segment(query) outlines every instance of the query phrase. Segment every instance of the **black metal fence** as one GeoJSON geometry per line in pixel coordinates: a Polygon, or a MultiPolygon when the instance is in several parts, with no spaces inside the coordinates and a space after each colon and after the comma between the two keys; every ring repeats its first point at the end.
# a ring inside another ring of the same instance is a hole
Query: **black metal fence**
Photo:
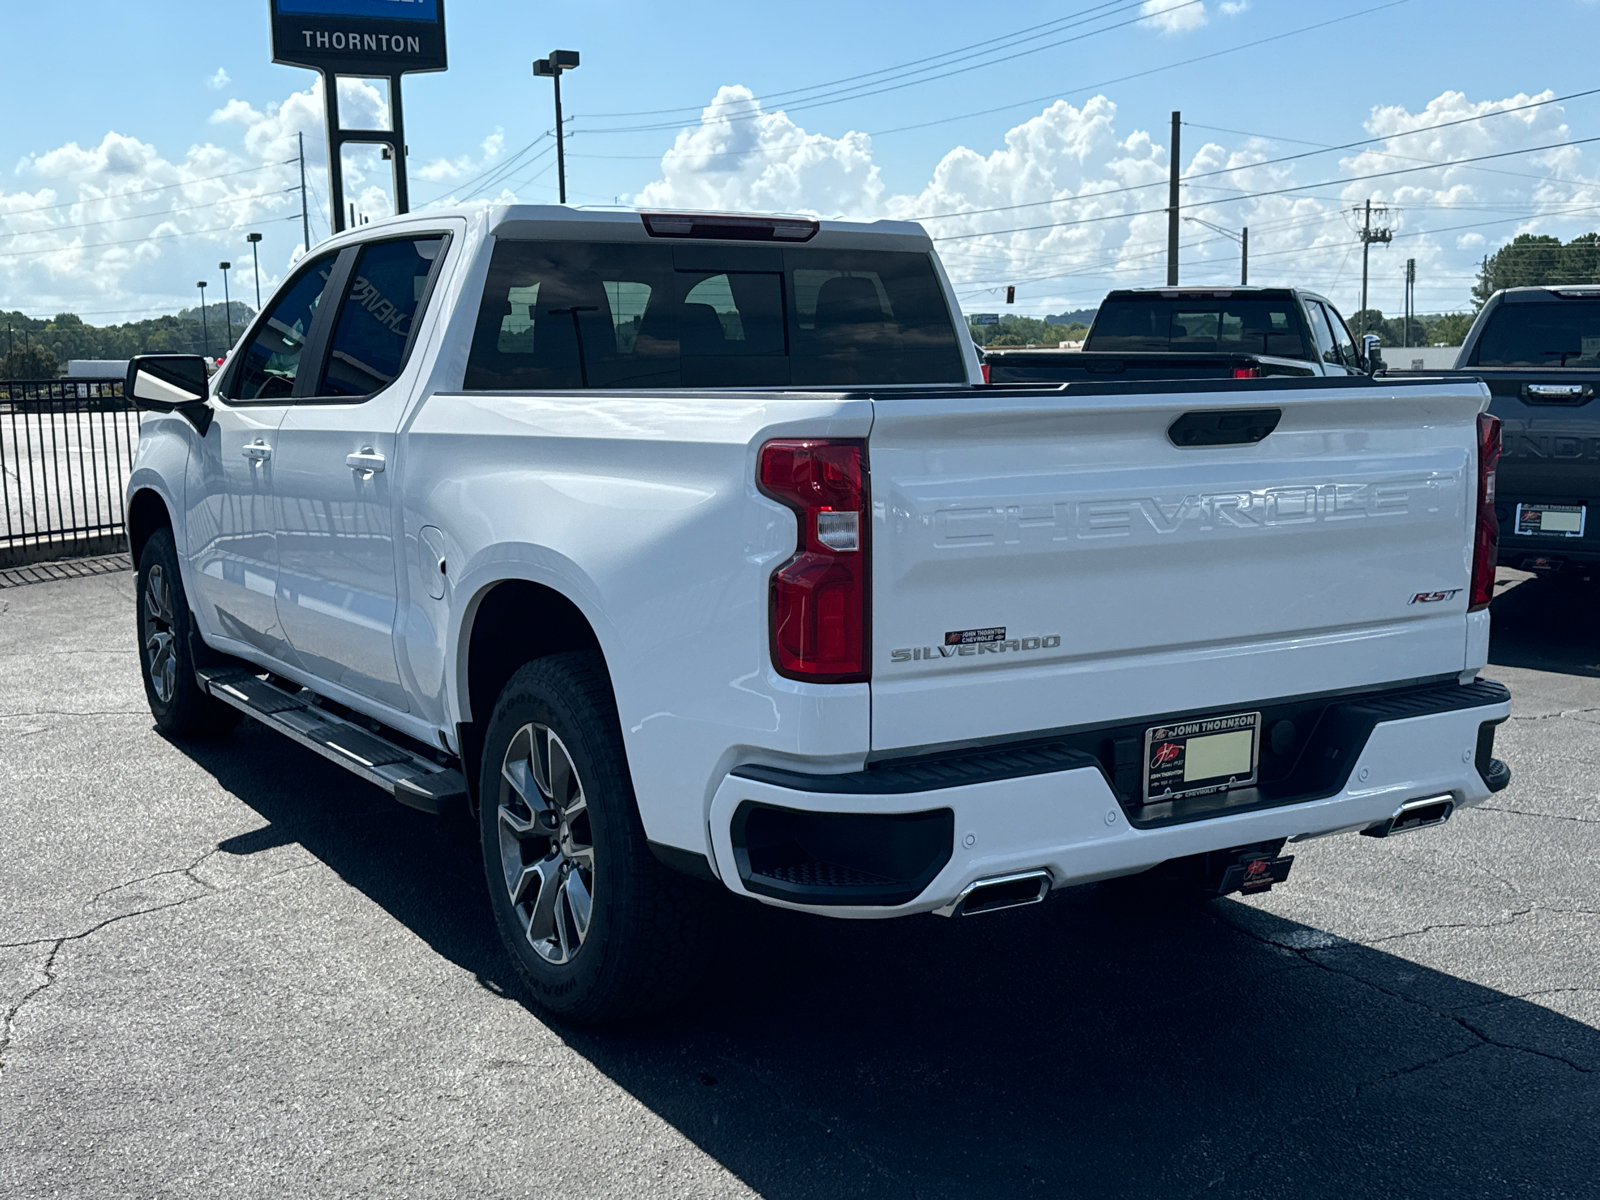
{"type": "Polygon", "coordinates": [[[124,534],[123,492],[138,443],[138,414],[122,396],[123,380],[98,378],[39,381],[0,381],[0,503],[5,510],[0,532],[0,566],[14,566],[48,559],[107,552],[119,548],[124,534]]]}

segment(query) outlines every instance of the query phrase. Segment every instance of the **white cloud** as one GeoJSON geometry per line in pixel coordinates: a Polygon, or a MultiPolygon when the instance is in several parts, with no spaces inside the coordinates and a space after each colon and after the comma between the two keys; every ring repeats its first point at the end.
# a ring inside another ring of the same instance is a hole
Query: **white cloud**
{"type": "Polygon", "coordinates": [[[1237,16],[1250,9],[1249,0],[1223,0],[1218,9],[1226,16],[1237,16]]]}
{"type": "MultiPolygon", "coordinates": [[[[262,292],[277,284],[292,259],[302,253],[298,161],[299,135],[304,135],[313,241],[328,231],[323,107],[319,83],[259,109],[244,100],[232,99],[212,113],[210,122],[227,145],[204,141],[171,158],[141,139],[112,130],[90,146],[74,142],[21,159],[16,170],[20,186],[11,191],[0,185],[0,297],[33,316],[63,311],[91,312],[95,321],[114,322],[189,305],[194,279],[214,275],[216,262],[226,258],[236,264],[233,281],[237,297],[254,296],[246,231],[261,231],[262,292]]],[[[346,167],[346,193],[374,218],[389,211],[389,166],[372,150],[370,163],[352,148],[346,167]]],[[[380,128],[388,123],[382,92],[362,80],[341,80],[341,107],[349,124],[380,128]]]]}
{"type": "Polygon", "coordinates": [[[418,178],[433,182],[453,181],[479,172],[495,163],[504,152],[504,132],[497,128],[496,132],[485,138],[480,146],[478,157],[466,154],[453,158],[435,158],[414,171],[418,178]]]}
{"type": "MultiPolygon", "coordinates": [[[[1019,311],[1043,313],[1093,305],[1108,288],[1164,280],[1167,158],[1164,131],[1129,128],[1108,96],[1051,104],[996,138],[950,148],[919,185],[891,190],[867,134],[812,132],[783,111],[766,112],[745,86],[720,87],[698,122],[679,131],[656,171],[629,200],[644,207],[801,212],[858,219],[921,219],[934,237],[958,290],[974,307],[990,307],[1005,284],[1019,285],[1019,311]]],[[[1372,148],[1276,164],[1265,162],[1306,148],[1229,135],[1185,140],[1185,213],[1232,231],[1249,226],[1252,282],[1315,285],[1353,311],[1361,263],[1351,209],[1371,196],[1396,240],[1371,252],[1374,305],[1397,308],[1404,260],[1417,258],[1423,312],[1463,307],[1478,258],[1521,231],[1570,237],[1600,226],[1600,180],[1580,147],[1549,147],[1571,139],[1561,104],[1511,111],[1549,94],[1483,100],[1447,91],[1419,110],[1379,105],[1365,115],[1372,148]],[[1461,159],[1533,147],[1541,152],[1463,166],[1461,159]],[[1358,182],[1354,177],[1414,166],[1425,170],[1358,182]]],[[[304,136],[314,241],[328,229],[323,107],[318,85],[264,105],[233,98],[211,113],[212,137],[173,155],[124,131],[25,157],[0,189],[0,297],[33,315],[76,310],[106,321],[189,304],[193,283],[221,258],[235,261],[234,294],[254,297],[244,232],[262,230],[263,292],[281,278],[301,242],[298,153],[304,136]]],[[[496,129],[474,149],[413,166],[413,192],[481,187],[475,177],[511,166],[507,181],[534,181],[554,165],[547,144],[519,158],[496,129]]],[[[1190,222],[1183,226],[1182,277],[1188,283],[1225,283],[1237,280],[1238,246],[1232,237],[1190,222]]],[[[373,220],[389,211],[390,162],[352,146],[346,158],[346,194],[373,220]]],[[[341,80],[341,105],[348,123],[384,127],[388,117],[381,88],[341,80]]],[[[490,188],[512,199],[518,183],[494,181],[490,188]]]]}
{"type": "Polygon", "coordinates": [[[700,125],[681,131],[662,161],[663,178],[646,186],[633,200],[641,207],[670,206],[740,210],[872,213],[883,190],[878,168],[871,163],[870,138],[854,131],[837,138],[807,133],[782,112],[765,113],[748,88],[725,85],[703,111],[700,125]]]}
{"type": "Polygon", "coordinates": [[[224,68],[219,67],[215,74],[207,79],[207,87],[213,90],[220,90],[231,84],[231,78],[224,68]]]}
{"type": "Polygon", "coordinates": [[[1204,25],[1208,18],[1203,0],[1144,0],[1140,12],[1149,23],[1164,33],[1171,34],[1186,32],[1204,25]]]}
{"type": "MultiPolygon", "coordinates": [[[[824,135],[808,131],[783,112],[766,112],[744,87],[722,87],[697,124],[679,132],[657,178],[632,198],[644,207],[801,212],[858,219],[918,218],[935,237],[958,291],[976,307],[990,306],[1006,283],[1019,284],[1020,311],[1043,312],[1093,305],[1109,287],[1164,281],[1167,148],[1150,131],[1120,129],[1116,104],[1100,95],[1076,107],[1061,100],[1006,132],[1002,144],[987,150],[958,146],[944,155],[923,187],[902,195],[888,191],[866,134],[824,135]]],[[[1358,154],[1266,163],[1304,149],[1251,138],[1191,145],[1183,166],[1185,214],[1232,231],[1250,228],[1251,282],[1317,286],[1353,312],[1361,269],[1352,208],[1369,196],[1394,210],[1380,220],[1395,228],[1395,242],[1372,250],[1373,304],[1396,309],[1404,259],[1417,258],[1423,311],[1462,308],[1481,251],[1530,228],[1569,237],[1600,225],[1600,184],[1576,147],[1486,164],[1442,167],[1356,183],[1352,177],[1567,140],[1561,107],[1555,104],[1457,126],[1445,123],[1528,104],[1534,96],[1480,102],[1447,92],[1415,114],[1397,106],[1372,109],[1366,127],[1384,141],[1358,154]]],[[[1182,226],[1182,276],[1187,282],[1224,283],[1238,280],[1238,239],[1193,221],[1182,226]]]]}

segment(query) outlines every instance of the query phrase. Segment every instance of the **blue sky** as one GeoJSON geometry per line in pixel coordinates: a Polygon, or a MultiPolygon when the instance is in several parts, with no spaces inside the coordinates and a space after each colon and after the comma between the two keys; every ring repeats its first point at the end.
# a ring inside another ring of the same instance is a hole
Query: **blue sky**
{"type": "MultiPolygon", "coordinates": [[[[992,309],[1005,282],[1019,283],[1019,313],[1087,306],[1115,284],[1161,282],[1160,217],[1132,215],[1166,201],[1159,189],[1091,200],[1084,196],[1155,183],[1166,173],[1169,111],[1184,112],[1183,162],[1195,214],[1229,227],[1252,224],[1252,282],[1305,282],[1328,290],[1347,311],[1356,306],[1360,259],[1345,209],[1370,193],[1399,206],[1389,219],[1403,238],[1373,254],[1375,306],[1397,310],[1403,258],[1418,257],[1423,310],[1463,308],[1475,260],[1522,229],[1570,235],[1600,226],[1600,174],[1593,146],[1520,154],[1600,134],[1600,95],[1525,109],[1525,105],[1591,88],[1600,2],[1532,0],[1513,6],[1469,0],[1244,0],[1128,0],[1107,4],[814,3],[790,7],[706,3],[531,5],[446,0],[452,69],[405,83],[413,203],[471,194],[484,170],[502,171],[477,198],[555,199],[547,144],[511,158],[552,127],[549,81],[532,79],[529,62],[556,47],[579,49],[584,65],[563,81],[569,120],[569,191],[572,202],[802,210],[870,219],[1027,205],[1007,213],[929,221],[970,309],[992,309]],[[817,103],[797,90],[960,50],[923,81],[866,80],[841,102],[817,103]],[[1055,20],[1058,31],[1014,44],[1010,60],[986,66],[980,43],[1055,20]],[[1511,151],[1491,163],[1353,183],[1351,176],[1511,151]],[[1377,135],[1379,144],[1268,166],[1248,165],[1377,135]],[[1241,203],[1230,193],[1302,190],[1241,203]],[[606,114],[671,109],[643,119],[606,114]]],[[[221,257],[248,263],[245,229],[263,230],[263,286],[271,286],[301,247],[293,175],[280,165],[298,130],[314,156],[324,154],[311,72],[269,64],[267,4],[85,2],[9,6],[7,66],[8,120],[0,123],[0,307],[41,315],[68,308],[105,322],[177,308],[221,257]]],[[[1186,281],[1227,282],[1237,260],[1232,241],[1186,225],[1186,281]]],[[[385,210],[373,156],[352,164],[353,194],[373,214],[385,210]]],[[[349,95],[350,108],[381,118],[382,94],[365,88],[349,95]]],[[[317,166],[312,189],[325,205],[326,184],[317,166]]],[[[234,291],[251,298],[247,269],[234,291]]]]}

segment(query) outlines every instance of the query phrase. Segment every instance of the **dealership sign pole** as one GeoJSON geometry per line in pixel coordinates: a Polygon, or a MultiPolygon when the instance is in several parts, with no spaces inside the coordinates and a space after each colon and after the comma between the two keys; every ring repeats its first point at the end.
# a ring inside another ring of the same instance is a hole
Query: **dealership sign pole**
{"type": "Polygon", "coordinates": [[[272,30],[273,63],[316,69],[322,76],[328,145],[331,227],[336,234],[346,227],[341,151],[346,143],[386,145],[394,167],[394,194],[397,213],[409,211],[401,83],[403,74],[444,70],[447,66],[443,0],[269,0],[272,30]],[[388,79],[391,126],[389,130],[344,129],[339,122],[337,81],[340,76],[388,79]]]}

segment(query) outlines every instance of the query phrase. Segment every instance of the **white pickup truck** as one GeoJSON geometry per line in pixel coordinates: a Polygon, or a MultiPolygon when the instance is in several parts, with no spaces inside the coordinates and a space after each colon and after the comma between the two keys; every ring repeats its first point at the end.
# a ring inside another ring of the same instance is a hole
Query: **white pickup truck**
{"type": "Polygon", "coordinates": [[[213,380],[196,357],[144,356],[130,363],[127,393],[147,413],[126,497],[144,677],[156,725],[172,735],[216,734],[247,714],[422,810],[475,812],[494,909],[507,946],[538,1003],[562,1018],[599,1022],[670,1001],[692,982],[711,884],[764,903],[844,918],[974,914],[1042,900],[1053,888],[1139,874],[1171,895],[1263,890],[1288,874],[1285,842],[1350,830],[1382,835],[1438,824],[1510,782],[1491,748],[1509,693],[1479,675],[1487,656],[1496,531],[1492,497],[1498,430],[1482,383],[1354,377],[988,388],[927,234],[913,224],[504,207],[416,214],[365,226],[315,249],[272,298],[213,380]]]}

